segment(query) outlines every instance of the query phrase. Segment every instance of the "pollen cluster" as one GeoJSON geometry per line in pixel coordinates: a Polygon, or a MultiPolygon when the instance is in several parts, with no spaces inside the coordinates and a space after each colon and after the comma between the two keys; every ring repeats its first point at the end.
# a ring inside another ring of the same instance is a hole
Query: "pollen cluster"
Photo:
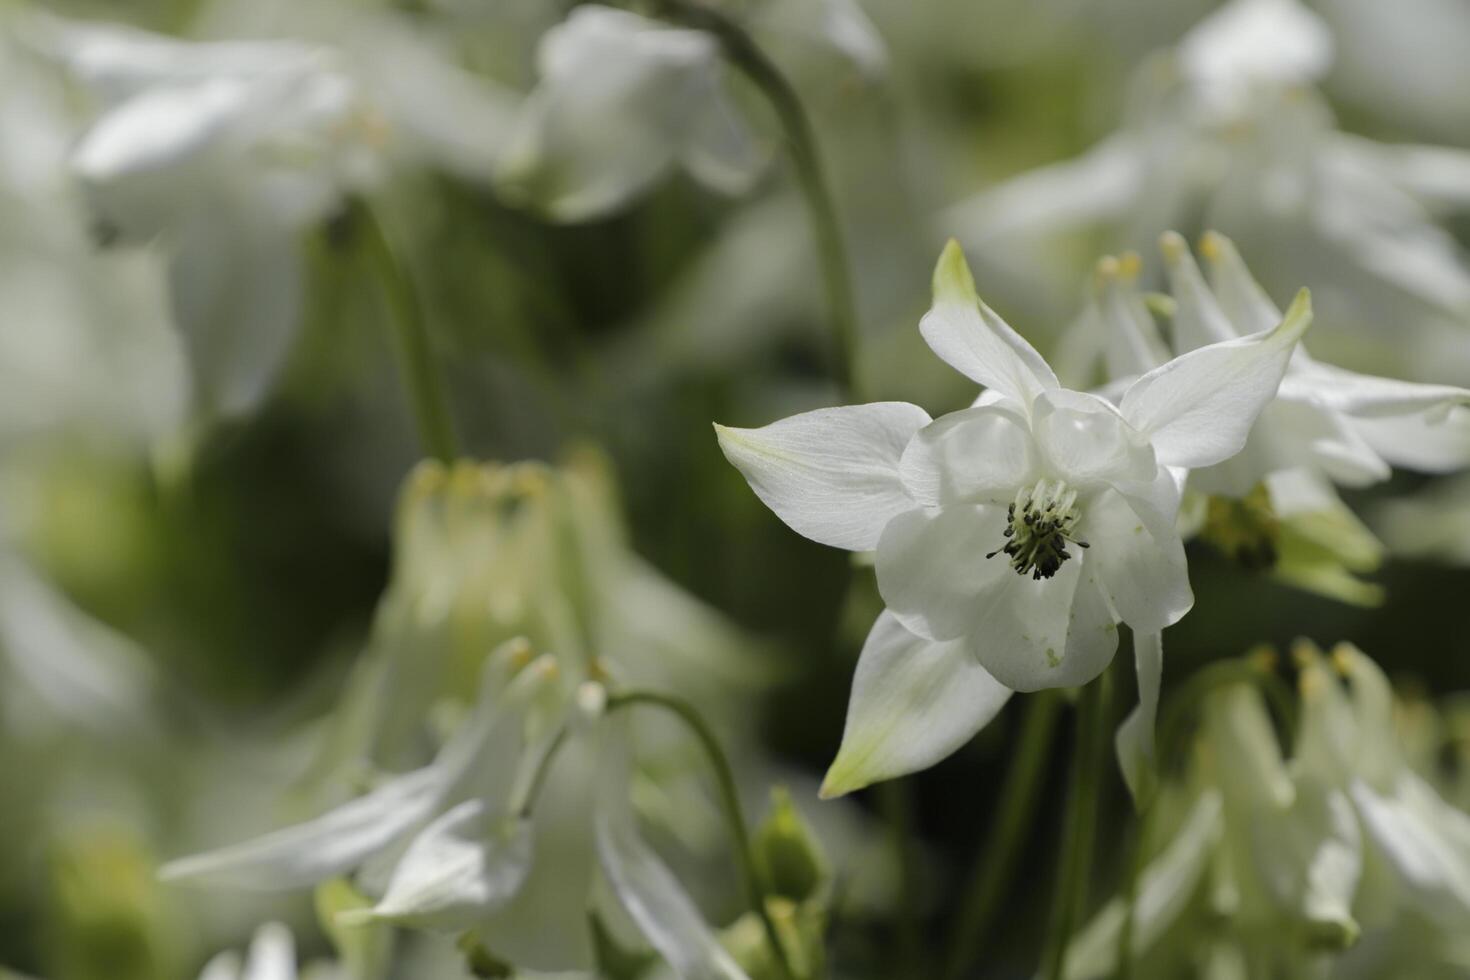
{"type": "Polygon", "coordinates": [[[1069,542],[1086,549],[1089,544],[1075,537],[1074,531],[1081,514],[1076,505],[1077,493],[1060,480],[1050,481],[1043,478],[1032,487],[1022,487],[1008,508],[1008,523],[1003,535],[1008,539],[1003,547],[987,554],[987,560],[1004,553],[1018,574],[1025,575],[1029,573],[1034,580],[1052,577],[1071,555],[1065,547],[1069,542]]]}

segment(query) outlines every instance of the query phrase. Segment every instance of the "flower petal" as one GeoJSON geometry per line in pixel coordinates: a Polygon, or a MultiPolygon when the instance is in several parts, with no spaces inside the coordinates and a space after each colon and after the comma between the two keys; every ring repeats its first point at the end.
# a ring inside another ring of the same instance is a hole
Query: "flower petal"
{"type": "Polygon", "coordinates": [[[1460,929],[1470,912],[1470,817],[1448,805],[1416,775],[1406,771],[1391,791],[1382,794],[1360,780],[1352,783],[1348,790],[1367,835],[1421,911],[1441,923],[1460,929]]]}
{"type": "Polygon", "coordinates": [[[1232,323],[1207,285],[1184,239],[1175,232],[1166,232],[1160,239],[1160,250],[1164,257],[1172,295],[1177,304],[1173,320],[1175,349],[1181,353],[1255,332],[1250,326],[1232,323]]]}
{"type": "MultiPolygon", "coordinates": [[[[1224,830],[1222,801],[1219,792],[1211,791],[1199,795],[1169,846],[1142,870],[1139,880],[1131,943],[1132,956],[1137,960],[1153,946],[1187,908],[1209,865],[1209,860],[1224,830]]],[[[1113,899],[1081,930],[1067,949],[1065,980],[1097,980],[1114,974],[1127,912],[1123,899],[1113,899]]]]}
{"type": "Polygon", "coordinates": [[[1095,566],[1121,620],[1137,631],[1156,632],[1179,621],[1192,608],[1193,596],[1188,577],[1187,562],[1180,537],[1173,527],[1140,516],[1130,500],[1116,491],[1108,490],[1094,498],[1086,508],[1078,531],[1091,546],[1086,557],[1095,566]]]}
{"type": "Polygon", "coordinates": [[[1140,812],[1152,798],[1157,778],[1155,751],[1155,729],[1161,682],[1163,653],[1160,633],[1156,631],[1134,633],[1135,666],[1139,696],[1139,703],[1119,726],[1115,736],[1115,750],[1124,780],[1140,812]]]}
{"type": "Polygon", "coordinates": [[[959,244],[952,239],[946,246],[935,269],[933,280],[933,305],[921,320],[920,329],[925,340],[938,356],[967,377],[1027,406],[1043,390],[1059,387],[1056,376],[1036,350],[978,298],[970,271],[959,244]]]}
{"type": "Polygon", "coordinates": [[[1103,483],[1149,483],[1156,477],[1157,469],[1153,452],[1147,441],[1129,425],[1114,406],[1098,396],[1060,388],[1038,395],[1032,409],[1032,428],[1038,445],[1049,464],[1048,473],[1063,479],[1076,490],[1103,483]]]}
{"type": "Polygon", "coordinates": [[[350,870],[430,816],[444,788],[444,774],[432,765],[387,781],[374,790],[315,819],[237,845],[171,862],[159,871],[164,880],[196,879],[247,889],[269,891],[304,887],[350,870]]]}
{"type": "Polygon", "coordinates": [[[240,980],[297,980],[296,955],[294,939],[289,929],[281,923],[266,923],[258,929],[251,943],[247,964],[240,975],[240,980]]]}
{"type": "Polygon", "coordinates": [[[684,889],[661,859],[639,835],[630,797],[631,774],[625,735],[619,730],[609,733],[600,774],[599,798],[594,820],[597,851],[601,867],[617,899],[645,936],[678,976],[698,980],[749,980],[745,974],[719,943],[684,889]]]}
{"type": "Polygon", "coordinates": [[[1346,794],[1309,779],[1300,781],[1291,804],[1285,811],[1254,809],[1250,823],[1252,855],[1273,898],[1291,913],[1300,916],[1315,927],[1327,927],[1338,942],[1350,942],[1359,932],[1352,915],[1352,906],[1363,867],[1362,836],[1346,794]]]}
{"type": "Polygon", "coordinates": [[[180,233],[176,254],[168,273],[175,314],[182,329],[199,397],[208,407],[228,416],[246,414],[267,396],[294,339],[301,313],[302,269],[293,232],[268,221],[251,220],[232,209],[192,215],[180,233]],[[232,234],[222,237],[218,228],[226,222],[232,234]]]}
{"type": "Polygon", "coordinates": [[[1125,419],[1151,438],[1159,463],[1188,467],[1205,466],[1227,459],[1241,449],[1257,417],[1275,395],[1297,340],[1312,322],[1309,294],[1303,289],[1279,325],[1271,330],[1193,350],[1144,375],[1124,393],[1119,407],[1125,419]]]}
{"type": "Polygon", "coordinates": [[[985,610],[986,616],[977,615],[967,639],[973,656],[1002,684],[1014,690],[1028,692],[1047,688],[1080,686],[1094,679],[1110,662],[1117,646],[1117,626],[1103,589],[1084,554],[1066,561],[1054,576],[1039,581],[1016,573],[1006,565],[1007,575],[985,610]]]}
{"type": "Polygon", "coordinates": [[[1253,334],[1269,330],[1282,320],[1281,311],[1252,276],[1232,241],[1219,233],[1211,231],[1204,234],[1200,242],[1200,253],[1209,265],[1210,285],[1222,310],[1238,334],[1253,334]]]}
{"type": "Polygon", "coordinates": [[[895,516],[915,507],[899,479],[899,462],[907,442],[931,419],[922,409],[899,401],[820,409],[784,419],[756,430],[714,426],[725,457],[743,474],[761,500],[793,530],[817,542],[856,551],[873,550],[885,525],[895,516]]]}
{"type": "Polygon", "coordinates": [[[1011,579],[1019,579],[1003,554],[987,560],[986,555],[1004,546],[1005,509],[995,506],[958,505],[940,509],[914,509],[892,519],[877,542],[876,571],[878,586],[888,608],[909,631],[930,640],[953,639],[967,634],[973,625],[983,621],[1011,579]]]}
{"type": "Polygon", "coordinates": [[[1027,422],[1010,402],[970,408],[946,415],[919,430],[904,449],[899,466],[900,477],[910,497],[925,507],[957,503],[978,503],[1009,504],[1017,488],[1035,483],[1036,453],[1027,422]]]}
{"type": "Polygon", "coordinates": [[[821,786],[822,798],[839,796],[878,782],[927,768],[956,751],[996,715],[1012,694],[975,662],[963,640],[932,642],[908,632],[890,612],[883,612],[876,621],[864,645],[855,674],[841,747],[821,786]]]}
{"type": "Polygon", "coordinates": [[[1446,418],[1436,421],[1421,414],[1397,418],[1353,418],[1349,423],[1359,437],[1381,457],[1393,466],[1425,473],[1447,473],[1470,467],[1470,410],[1456,409],[1446,418]]]}
{"type": "Polygon", "coordinates": [[[484,799],[470,799],[444,812],[415,837],[394,869],[382,899],[373,907],[339,915],[344,925],[383,919],[422,928],[467,929],[512,897],[527,877],[532,859],[532,836],[529,821],[490,812],[484,799]]]}

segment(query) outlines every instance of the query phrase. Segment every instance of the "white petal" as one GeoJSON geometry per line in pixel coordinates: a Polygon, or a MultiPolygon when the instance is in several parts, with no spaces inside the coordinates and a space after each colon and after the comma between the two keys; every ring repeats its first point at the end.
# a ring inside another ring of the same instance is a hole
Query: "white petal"
{"type": "MultiPolygon", "coordinates": [[[[707,115],[726,111],[710,100],[719,66],[716,41],[705,32],[675,28],[630,12],[589,3],[578,8],[543,37],[537,56],[543,79],[529,99],[498,173],[504,189],[546,209],[555,218],[566,221],[585,220],[616,208],[666,174],[686,153],[691,133],[704,141],[726,121],[710,121],[707,115]]],[[[712,174],[714,162],[703,143],[694,153],[698,172],[712,174]]]]}
{"type": "Polygon", "coordinates": [[[109,229],[130,240],[143,241],[174,221],[184,203],[191,200],[210,179],[211,155],[223,152],[217,144],[225,141],[250,102],[250,89],[240,80],[222,79],[186,89],[165,89],[145,92],[102,118],[81,140],[72,156],[72,167],[88,200],[109,229]]]}
{"type": "Polygon", "coordinates": [[[226,415],[241,415],[256,408],[270,390],[295,338],[301,312],[301,264],[293,231],[254,220],[232,208],[193,215],[181,234],[168,273],[175,314],[183,334],[200,398],[208,407],[226,415]]]}
{"type": "Polygon", "coordinates": [[[1078,531],[1091,546],[1086,557],[1096,568],[1121,620],[1137,631],[1156,632],[1179,621],[1192,608],[1193,598],[1182,541],[1172,526],[1160,527],[1160,522],[1144,519],[1125,496],[1111,490],[1098,495],[1086,508],[1078,531]]]}
{"type": "Polygon", "coordinates": [[[1398,418],[1360,418],[1351,420],[1350,425],[1359,437],[1386,461],[1394,466],[1426,473],[1447,473],[1470,467],[1470,411],[1457,409],[1444,419],[1436,421],[1421,415],[1398,418]]]}
{"type": "Polygon", "coordinates": [[[889,610],[911,632],[931,640],[953,639],[966,635],[975,623],[983,622],[993,606],[1001,601],[1010,579],[1019,579],[1003,553],[987,560],[986,555],[1004,546],[1005,509],[997,506],[957,505],[940,509],[914,509],[891,520],[879,539],[875,566],[879,590],[889,610]]]}
{"type": "Polygon", "coordinates": [[[899,461],[907,443],[930,419],[922,409],[899,401],[856,406],[821,409],[784,419],[759,429],[715,427],[725,457],[740,470],[758,496],[793,530],[820,543],[856,551],[873,550],[883,529],[894,516],[915,507],[899,479],[899,461]]]}
{"type": "Polygon", "coordinates": [[[1348,788],[1366,834],[1420,910],[1443,925],[1459,929],[1470,916],[1470,852],[1470,818],[1448,806],[1416,776],[1406,771],[1389,793],[1381,793],[1359,780],[1348,788]]]}
{"type": "Polygon", "coordinates": [[[528,821],[489,811],[484,800],[470,799],[445,812],[416,836],[395,868],[382,899],[372,908],[339,917],[344,924],[375,919],[388,920],[418,927],[438,929],[467,929],[513,896],[527,877],[532,857],[532,835],[528,821]]]}
{"type": "Polygon", "coordinates": [[[1139,291],[1134,270],[1121,268],[1118,260],[1108,257],[1098,263],[1089,305],[1090,314],[1094,319],[1094,328],[1104,332],[1104,359],[1108,378],[1114,381],[1138,376],[1168,361],[1169,354],[1139,291]]]}
{"type": "Polygon", "coordinates": [[[1124,779],[1137,807],[1142,810],[1151,799],[1157,778],[1155,751],[1155,729],[1161,684],[1163,651],[1160,632],[1135,632],[1133,637],[1139,703],[1119,726],[1115,736],[1115,750],[1124,779]]]}
{"type": "Polygon", "coordinates": [[[1009,504],[1017,488],[1035,483],[1036,451],[1025,419],[1009,401],[950,413],[920,429],[904,449],[898,470],[910,498],[927,507],[953,503],[983,503],[1009,504]]]}
{"type": "Polygon", "coordinates": [[[232,950],[222,952],[212,957],[206,964],[199,976],[198,980],[241,980],[241,975],[243,968],[243,964],[240,954],[232,950]]]}
{"type": "Polygon", "coordinates": [[[1257,686],[1247,682],[1231,682],[1211,691],[1203,701],[1200,740],[1210,745],[1213,759],[1213,781],[1232,802],[1242,806],[1280,811],[1290,806],[1296,792],[1263,696],[1257,686]]]}
{"type": "Polygon", "coordinates": [[[841,747],[821,786],[824,799],[842,795],[880,781],[928,768],[957,750],[996,715],[1013,692],[998,683],[971,656],[963,639],[941,642],[927,641],[907,631],[889,612],[882,613],[876,621],[864,645],[855,674],[841,747]]]}
{"type": "Polygon", "coordinates": [[[254,890],[283,890],[307,886],[353,869],[367,857],[388,845],[430,815],[444,788],[443,774],[432,765],[387,781],[369,793],[308,822],[276,831],[251,841],[167,863],[159,873],[164,880],[196,879],[254,890]]]}
{"type": "MultiPolygon", "coordinates": [[[[1139,958],[1154,946],[1169,928],[1187,908],[1204,875],[1224,828],[1222,803],[1218,791],[1203,793],[1194,803],[1173,841],[1140,873],[1131,944],[1133,958],[1139,958]]],[[[1065,980],[1096,980],[1114,974],[1126,913],[1123,899],[1113,899],[1082,929],[1067,949],[1065,980]]]]}
{"type": "Polygon", "coordinates": [[[1202,238],[1200,245],[1201,254],[1210,265],[1210,284],[1222,310],[1239,334],[1253,334],[1269,330],[1282,320],[1281,311],[1254,279],[1231,240],[1215,232],[1207,232],[1202,238]]]}
{"type": "Polygon", "coordinates": [[[1176,233],[1170,232],[1162,236],[1160,246],[1168,273],[1171,293],[1178,305],[1173,320],[1175,350],[1183,352],[1256,332],[1252,323],[1232,324],[1206,283],[1184,239],[1176,233]]]}
{"type": "Polygon", "coordinates": [[[1309,294],[1302,290],[1278,327],[1237,340],[1220,343],[1188,352],[1140,378],[1124,393],[1119,409],[1133,426],[1150,436],[1159,463],[1189,467],[1204,466],[1224,460],[1242,449],[1257,417],[1275,395],[1296,342],[1311,323],[1309,294]]]}
{"type": "Polygon", "coordinates": [[[1286,812],[1258,809],[1252,812],[1251,843],[1256,864],[1276,902],[1310,922],[1342,928],[1344,936],[1356,936],[1357,928],[1351,911],[1363,865],[1361,833],[1345,794],[1308,780],[1298,783],[1298,791],[1286,812]]]}
{"type": "Polygon", "coordinates": [[[1112,404],[1095,395],[1063,389],[1056,389],[1039,395],[1032,408],[1032,428],[1043,457],[1048,463],[1047,474],[1064,480],[1075,489],[1091,488],[1103,483],[1149,483],[1155,479],[1158,471],[1151,446],[1120,414],[1112,404]]]}
{"type": "Polygon", "coordinates": [[[988,615],[978,615],[967,638],[972,654],[997,681],[1014,690],[1028,692],[1046,688],[1079,686],[1092,680],[1109,665],[1117,646],[1117,627],[1105,593],[1084,553],[1065,562],[1055,576],[1038,581],[1014,572],[1009,566],[1000,587],[984,608],[988,615]]]}
{"type": "Polygon", "coordinates": [[[722,948],[694,904],[667,866],[640,836],[629,796],[631,774],[626,756],[625,736],[609,727],[607,757],[599,778],[601,784],[595,819],[597,850],[603,871],[618,900],[648,940],[679,977],[691,980],[749,980],[727,951],[722,948]]]}
{"type": "Polygon", "coordinates": [[[1027,406],[1043,390],[1059,387],[1056,377],[1039,353],[996,314],[980,301],[960,246],[952,240],[946,246],[935,269],[933,280],[933,305],[921,320],[920,329],[926,341],[938,356],[971,379],[1027,406]]]}
{"type": "Polygon", "coordinates": [[[1000,246],[1018,236],[1039,236],[1122,215],[1139,194],[1144,174],[1142,142],[1125,135],[1106,139],[1077,158],[1026,171],[947,209],[941,217],[943,232],[955,234],[968,245],[981,248],[1000,246]]]}
{"type": "Polygon", "coordinates": [[[1443,418],[1454,406],[1470,404],[1470,390],[1454,386],[1417,383],[1363,374],[1312,361],[1308,366],[1290,371],[1282,384],[1282,391],[1312,401],[1326,408],[1364,418],[1407,416],[1429,413],[1436,418],[1443,418]]]}
{"type": "Polygon", "coordinates": [[[722,193],[736,195],[748,192],[770,160],[770,153],[758,144],[734,106],[722,93],[721,65],[714,63],[702,81],[704,108],[695,115],[688,128],[688,142],[682,153],[683,163],[690,173],[703,184],[722,193]]]}
{"type": "Polygon", "coordinates": [[[289,929],[280,923],[268,923],[258,930],[252,941],[247,964],[239,980],[296,980],[295,946],[294,940],[289,929]]]}
{"type": "Polygon", "coordinates": [[[1318,15],[1296,0],[1231,0],[1186,32],[1177,49],[1181,69],[1194,83],[1248,92],[1254,83],[1304,84],[1317,81],[1329,71],[1333,57],[1332,33],[1318,15]]]}

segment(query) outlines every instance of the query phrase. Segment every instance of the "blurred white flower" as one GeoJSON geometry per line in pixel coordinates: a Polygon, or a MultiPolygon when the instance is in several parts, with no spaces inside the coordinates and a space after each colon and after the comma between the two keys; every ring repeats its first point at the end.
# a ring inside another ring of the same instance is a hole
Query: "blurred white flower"
{"type": "Polygon", "coordinates": [[[187,398],[186,373],[169,318],[167,299],[146,256],[98,255],[85,230],[84,208],[67,176],[67,156],[83,123],[63,84],[20,40],[21,11],[0,9],[0,83],[6,94],[0,105],[0,262],[0,426],[0,449],[8,454],[21,442],[81,433],[113,448],[134,447],[175,428],[187,398]]]}
{"type": "Polygon", "coordinates": [[[541,81],[526,102],[516,134],[499,170],[502,190],[563,221],[583,221],[615,210],[678,167],[706,185],[723,193],[739,193],[750,186],[766,162],[767,153],[758,146],[725,89],[725,69],[717,39],[701,31],[675,27],[629,12],[592,3],[576,7],[564,22],[545,33],[537,52],[541,81]]]}
{"type": "MultiPolygon", "coordinates": [[[[438,98],[468,109],[459,124],[492,140],[502,136],[509,113],[503,92],[447,69],[427,77],[444,83],[417,93],[413,100],[378,99],[380,86],[368,83],[381,69],[372,54],[294,40],[184,41],[120,26],[45,18],[33,24],[34,40],[91,92],[98,116],[74,149],[70,164],[91,206],[99,240],[133,243],[161,239],[170,258],[169,280],[174,312],[186,340],[202,406],[224,414],[246,413],[266,394],[293,339],[301,312],[302,270],[297,241],[303,231],[338,211],[347,195],[372,189],[397,160],[417,157],[462,170],[466,159],[462,139],[448,145],[421,128],[419,106],[432,107],[438,98]]],[[[491,159],[485,155],[479,176],[488,179],[491,159]]]]}
{"type": "Polygon", "coordinates": [[[270,890],[302,887],[350,872],[376,905],[339,916],[344,925],[383,921],[436,930],[469,931],[497,957],[535,969],[586,969],[592,965],[589,907],[607,922],[630,922],[682,976],[742,977],[673,876],[638,833],[630,798],[632,772],[626,731],[620,719],[606,719],[584,683],[575,692],[551,655],[531,660],[528,644],[511,642],[486,661],[478,703],[429,766],[384,780],[366,794],[303,824],[233,847],[175,862],[163,868],[164,877],[270,890]]]}
{"type": "Polygon", "coordinates": [[[1326,104],[1311,88],[1331,67],[1331,38],[1317,16],[1296,0],[1231,0],[1184,36],[1175,49],[1139,68],[1131,110],[1121,129],[1078,158],[1020,174],[943,212],[943,228],[1003,267],[1020,243],[1100,226],[1114,249],[1147,247],[1160,232],[1202,221],[1240,241],[1277,289],[1311,282],[1327,327],[1317,341],[1338,362],[1388,374],[1434,380],[1470,380],[1470,269],[1452,236],[1436,223],[1437,215],[1470,203],[1470,153],[1444,148],[1380,144],[1339,131],[1326,104]]]}
{"type": "MultiPolygon", "coordinates": [[[[1341,644],[1328,659],[1304,642],[1294,650],[1300,674],[1301,708],[1292,756],[1285,760],[1263,700],[1252,686],[1234,682],[1209,693],[1202,704],[1201,724],[1185,779],[1168,785],[1158,802],[1152,857],[1140,877],[1131,950],[1145,969],[1169,971],[1168,964],[1198,962],[1202,935],[1243,948],[1248,960],[1301,976],[1313,963],[1322,976],[1430,976],[1464,963],[1463,926],[1470,909],[1470,817],[1446,803],[1405,761],[1394,730],[1395,699],[1380,669],[1357,649],[1341,644]],[[1417,936],[1408,949],[1396,937],[1417,936]]],[[[1125,913],[1122,898],[1106,904],[1069,949],[1067,975],[1072,980],[1108,976],[1115,967],[1125,913]]]]}
{"type": "Polygon", "coordinates": [[[1146,636],[1179,620],[1194,602],[1176,521],[1183,470],[1218,463],[1240,450],[1256,417],[1273,396],[1297,339],[1311,322],[1305,293],[1280,324],[1256,334],[1192,351],[1136,379],[1116,407],[1101,397],[1062,388],[1045,360],[978,298],[959,246],[951,241],[935,270],[933,306],[920,324],[924,338],[941,358],[987,389],[974,407],[933,420],[920,408],[899,402],[812,411],[753,431],[716,426],[722,448],[765,503],[794,530],[818,542],[855,551],[876,550],[877,582],[888,609],[874,626],[859,665],[843,746],[824,789],[833,795],[931,764],[953,751],[991,718],[1011,691],[1078,685],[1097,677],[1114,656],[1120,620],[1146,636]]]}
{"type": "MultiPolygon", "coordinates": [[[[1355,592],[1349,579],[1328,572],[1325,552],[1334,550],[1344,564],[1376,567],[1379,545],[1339,499],[1333,485],[1361,486],[1387,479],[1393,466],[1438,473],[1465,468],[1470,457],[1470,389],[1418,384],[1350,372],[1318,361],[1298,347],[1276,396],[1255,424],[1242,452],[1224,462],[1190,473],[1189,490],[1210,496],[1200,533],[1247,563],[1273,568],[1288,581],[1351,601],[1355,592]],[[1325,561],[1301,562],[1300,549],[1287,548],[1325,522],[1334,529],[1331,538],[1312,552],[1325,561]],[[1256,515],[1251,509],[1259,494],[1265,506],[1256,515]],[[1291,522],[1285,541],[1276,523],[1291,522]],[[1360,546],[1350,551],[1342,547],[1354,541],[1360,546]]],[[[1173,294],[1167,301],[1172,341],[1167,347],[1135,281],[1137,257],[1100,262],[1088,307],[1067,339],[1070,350],[1088,352],[1105,362],[1111,391],[1177,353],[1256,332],[1279,321],[1280,311],[1255,282],[1230,239],[1212,232],[1205,235],[1200,250],[1210,264],[1211,282],[1208,286],[1181,236],[1167,232],[1160,241],[1173,294]]]]}

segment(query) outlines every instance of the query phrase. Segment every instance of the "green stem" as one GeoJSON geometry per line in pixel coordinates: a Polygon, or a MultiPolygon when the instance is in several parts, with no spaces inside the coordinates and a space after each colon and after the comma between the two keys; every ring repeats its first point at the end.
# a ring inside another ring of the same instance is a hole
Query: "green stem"
{"type": "Polygon", "coordinates": [[[760,90],[773,109],[784,131],[797,180],[807,205],[818,253],[826,301],[833,331],[835,377],[847,401],[859,399],[857,375],[857,317],[847,252],[838,216],[811,122],[793,86],[740,25],[696,0],[664,0],[658,6],[669,18],[716,36],[730,62],[760,90]]]}
{"type": "Polygon", "coordinates": [[[695,708],[687,702],[671,695],[647,690],[627,690],[610,695],[607,705],[608,713],[631,706],[644,705],[659,707],[675,715],[689,728],[703,748],[714,771],[729,831],[735,845],[739,865],[750,905],[760,921],[782,975],[796,980],[779,934],[769,912],[766,886],[756,864],[749,831],[742,812],[731,766],[714,733],[695,708]]]}
{"type": "Polygon", "coordinates": [[[952,932],[944,974],[950,980],[960,980],[970,969],[1013,874],[1036,811],[1046,763],[1054,737],[1060,701],[1055,691],[1045,690],[1030,696],[1016,753],[999,796],[1002,808],[992,824],[990,834],[978,857],[952,932]]]}
{"type": "Polygon", "coordinates": [[[389,318],[393,325],[401,373],[409,396],[422,445],[429,455],[445,463],[452,463],[458,454],[457,442],[447,402],[434,361],[425,321],[414,284],[405,267],[398,259],[378,218],[368,205],[361,202],[355,211],[389,311],[389,318]]]}
{"type": "Polygon", "coordinates": [[[1135,838],[1132,844],[1125,869],[1126,877],[1124,891],[1124,918],[1117,947],[1115,976],[1116,980],[1129,980],[1132,974],[1134,963],[1133,938],[1135,927],[1139,883],[1141,878],[1145,846],[1154,809],[1152,800],[1139,818],[1135,838]]]}
{"type": "Polygon", "coordinates": [[[912,813],[911,787],[901,779],[890,779],[877,786],[879,805],[887,831],[888,845],[897,863],[899,879],[898,886],[899,907],[896,952],[897,976],[920,976],[925,975],[922,955],[916,884],[914,878],[915,863],[910,852],[912,813]]]}
{"type": "Polygon", "coordinates": [[[1107,686],[1104,675],[1080,690],[1076,721],[1072,782],[1055,906],[1053,931],[1048,952],[1046,975],[1049,980],[1062,980],[1065,970],[1066,950],[1085,899],[1091,863],[1104,750],[1109,740],[1105,731],[1107,686]]]}

